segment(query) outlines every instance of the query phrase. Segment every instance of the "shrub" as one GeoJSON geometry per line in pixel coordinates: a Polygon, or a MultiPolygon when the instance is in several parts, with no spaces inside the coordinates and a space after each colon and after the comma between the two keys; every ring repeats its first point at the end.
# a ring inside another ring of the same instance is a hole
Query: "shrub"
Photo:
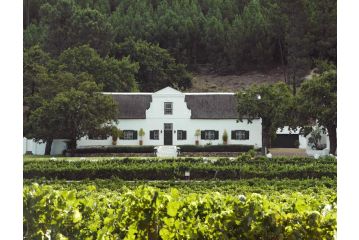
{"type": "Polygon", "coordinates": [[[226,130],[224,130],[222,137],[223,143],[226,144],[227,144],[228,139],[228,135],[226,130]]]}
{"type": "Polygon", "coordinates": [[[203,146],[189,145],[180,145],[181,152],[246,152],[254,148],[252,145],[207,145],[203,146]]]}

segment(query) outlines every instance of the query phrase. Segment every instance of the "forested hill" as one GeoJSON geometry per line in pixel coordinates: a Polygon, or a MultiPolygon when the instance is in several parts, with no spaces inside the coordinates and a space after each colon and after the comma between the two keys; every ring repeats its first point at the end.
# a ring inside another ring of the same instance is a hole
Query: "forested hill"
{"type": "Polygon", "coordinates": [[[33,95],[44,78],[60,78],[67,74],[75,78],[84,73],[103,86],[104,91],[152,91],[168,85],[181,89],[189,89],[192,84],[192,72],[195,77],[200,65],[206,64],[212,73],[229,75],[240,74],[251,71],[261,71],[281,67],[285,81],[295,84],[313,65],[314,60],[323,58],[336,64],[336,0],[190,0],[24,0],[24,97],[33,95]]]}

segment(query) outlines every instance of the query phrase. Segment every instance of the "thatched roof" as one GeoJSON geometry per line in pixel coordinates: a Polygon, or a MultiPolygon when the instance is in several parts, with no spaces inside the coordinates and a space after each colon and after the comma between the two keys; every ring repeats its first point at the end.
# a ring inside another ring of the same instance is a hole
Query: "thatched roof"
{"type": "Polygon", "coordinates": [[[187,93],[185,97],[185,101],[187,102],[187,106],[191,111],[191,118],[194,119],[236,119],[238,118],[236,98],[234,94],[193,94],[187,93]]]}
{"type": "Polygon", "coordinates": [[[115,101],[118,105],[119,106],[119,110],[118,119],[145,119],[146,117],[146,111],[150,106],[150,104],[152,100],[152,96],[149,94],[142,94],[138,93],[140,94],[112,94],[112,96],[115,101]]]}

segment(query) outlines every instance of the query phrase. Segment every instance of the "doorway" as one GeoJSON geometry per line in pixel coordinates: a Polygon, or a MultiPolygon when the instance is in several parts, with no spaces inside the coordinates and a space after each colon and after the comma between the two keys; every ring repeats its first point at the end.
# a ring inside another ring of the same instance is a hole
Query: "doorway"
{"type": "Polygon", "coordinates": [[[173,143],[173,124],[171,123],[164,123],[164,145],[172,145],[173,143]]]}

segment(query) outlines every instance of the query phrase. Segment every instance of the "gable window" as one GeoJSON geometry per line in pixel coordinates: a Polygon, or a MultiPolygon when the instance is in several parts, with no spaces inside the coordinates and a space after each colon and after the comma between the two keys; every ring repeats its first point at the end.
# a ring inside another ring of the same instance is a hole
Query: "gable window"
{"type": "Polygon", "coordinates": [[[236,140],[248,140],[249,138],[249,131],[241,130],[234,130],[236,131],[232,131],[231,134],[231,139],[236,140]]]}
{"type": "Polygon", "coordinates": [[[201,139],[204,140],[216,140],[218,139],[219,131],[211,130],[203,130],[205,131],[201,131],[201,139]]]}
{"type": "Polygon", "coordinates": [[[153,140],[159,140],[159,130],[151,130],[150,133],[150,139],[153,140]]]}
{"type": "Polygon", "coordinates": [[[183,130],[177,130],[177,140],[186,140],[187,132],[183,130]]]}
{"type": "Polygon", "coordinates": [[[137,131],[133,130],[123,130],[123,139],[126,140],[136,140],[137,138],[137,131]]]}
{"type": "Polygon", "coordinates": [[[173,113],[173,103],[171,102],[165,102],[164,105],[164,114],[167,115],[172,115],[173,113]]]}

